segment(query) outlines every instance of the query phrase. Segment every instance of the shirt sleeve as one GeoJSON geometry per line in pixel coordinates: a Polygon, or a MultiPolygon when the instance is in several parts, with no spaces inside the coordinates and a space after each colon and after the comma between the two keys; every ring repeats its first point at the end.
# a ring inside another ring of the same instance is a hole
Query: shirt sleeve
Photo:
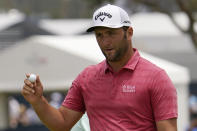
{"type": "Polygon", "coordinates": [[[72,83],[72,84],[69,90],[67,95],[64,100],[62,104],[62,106],[64,106],[72,110],[78,111],[79,112],[83,112],[84,114],[85,110],[85,106],[83,97],[80,84],[79,79],[80,81],[80,76],[78,76],[72,83]]]}
{"type": "Polygon", "coordinates": [[[156,74],[151,91],[151,98],[152,106],[154,114],[155,119],[156,121],[165,120],[172,118],[177,118],[178,115],[177,110],[177,94],[176,89],[173,84],[172,82],[164,70],[161,71],[156,74]]]}

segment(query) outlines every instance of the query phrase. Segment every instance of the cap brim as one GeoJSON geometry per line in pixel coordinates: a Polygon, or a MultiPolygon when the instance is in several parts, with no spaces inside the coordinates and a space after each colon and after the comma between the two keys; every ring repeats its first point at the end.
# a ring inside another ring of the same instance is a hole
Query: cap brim
{"type": "Polygon", "coordinates": [[[108,25],[97,25],[99,26],[94,26],[87,29],[86,32],[90,32],[95,31],[93,30],[97,27],[101,27],[114,28],[119,28],[125,26],[123,25],[114,26],[108,25]]]}
{"type": "Polygon", "coordinates": [[[91,27],[87,29],[86,32],[90,32],[94,31],[95,27],[91,27]]]}

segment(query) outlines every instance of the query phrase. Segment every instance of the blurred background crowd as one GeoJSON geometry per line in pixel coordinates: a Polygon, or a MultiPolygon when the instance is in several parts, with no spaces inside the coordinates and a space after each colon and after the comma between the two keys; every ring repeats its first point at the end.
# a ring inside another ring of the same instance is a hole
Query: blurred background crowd
{"type": "MultiPolygon", "coordinates": [[[[38,117],[31,106],[25,101],[24,100],[20,95],[11,95],[13,96],[9,96],[8,100],[9,118],[9,129],[7,130],[12,130],[16,129],[21,130],[26,130],[28,129],[24,127],[33,127],[33,126],[37,127],[41,127],[42,125],[42,124],[38,117]]],[[[58,108],[60,107],[62,102],[64,98],[64,94],[63,94],[59,92],[52,92],[54,93],[49,93],[45,95],[47,99],[52,106],[56,108],[58,108]]],[[[35,128],[34,128],[31,130],[35,130],[35,128]]],[[[44,128],[43,126],[42,128],[44,128]]],[[[45,130],[47,130],[46,128],[45,130]]]]}

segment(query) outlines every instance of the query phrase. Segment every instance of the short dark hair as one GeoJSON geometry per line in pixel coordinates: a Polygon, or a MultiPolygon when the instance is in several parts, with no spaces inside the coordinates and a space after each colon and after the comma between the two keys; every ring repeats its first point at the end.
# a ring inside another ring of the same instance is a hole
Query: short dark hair
{"type": "Polygon", "coordinates": [[[130,26],[124,26],[122,27],[124,31],[127,31],[129,27],[130,26]]]}
{"type": "Polygon", "coordinates": [[[122,28],[124,32],[124,37],[126,40],[127,36],[126,33],[129,27],[130,26],[123,26],[122,28]]]}

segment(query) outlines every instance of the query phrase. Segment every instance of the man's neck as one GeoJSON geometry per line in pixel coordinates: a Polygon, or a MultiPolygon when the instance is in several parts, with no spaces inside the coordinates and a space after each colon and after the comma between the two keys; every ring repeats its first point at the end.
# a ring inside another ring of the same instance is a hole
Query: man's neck
{"type": "Polygon", "coordinates": [[[120,71],[120,69],[126,65],[132,56],[133,56],[134,52],[132,48],[130,48],[127,52],[123,57],[122,59],[121,57],[121,60],[113,62],[109,61],[108,62],[108,63],[112,68],[114,72],[116,72],[120,71]]]}

